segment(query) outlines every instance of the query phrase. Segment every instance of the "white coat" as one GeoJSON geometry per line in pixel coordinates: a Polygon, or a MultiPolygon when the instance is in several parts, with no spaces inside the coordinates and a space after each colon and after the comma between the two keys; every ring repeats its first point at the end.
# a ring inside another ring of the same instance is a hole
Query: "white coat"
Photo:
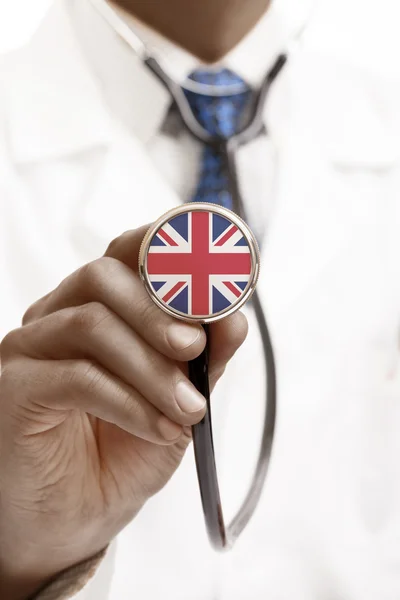
{"type": "MultiPolygon", "coordinates": [[[[81,600],[294,600],[396,600],[400,599],[400,361],[399,342],[400,296],[400,92],[398,76],[390,69],[378,71],[377,51],[383,59],[391,44],[387,39],[371,53],[368,31],[373,19],[364,3],[364,19],[356,20],[350,8],[342,18],[329,2],[277,84],[266,110],[266,120],[277,155],[272,208],[262,245],[262,269],[259,290],[270,325],[276,355],[278,382],[278,416],[272,463],[261,503],[252,521],[233,551],[221,557],[211,552],[205,533],[191,450],[166,489],[154,498],[112,546],[97,574],[77,596],[81,600]],[[339,24],[345,20],[336,51],[328,39],[334,17],[339,24]],[[353,52],[348,31],[358,23],[359,33],[353,52]]],[[[181,201],[158,174],[139,143],[125,134],[108,115],[99,91],[69,42],[66,25],[58,7],[31,46],[5,59],[0,69],[0,335],[17,326],[28,305],[51,289],[73,270],[103,253],[110,240],[125,230],[151,221],[181,201]]],[[[264,374],[257,329],[250,312],[250,336],[226,373],[214,396],[214,423],[223,497],[228,514],[233,512],[247,486],[258,445],[264,395],[264,374]]]]}

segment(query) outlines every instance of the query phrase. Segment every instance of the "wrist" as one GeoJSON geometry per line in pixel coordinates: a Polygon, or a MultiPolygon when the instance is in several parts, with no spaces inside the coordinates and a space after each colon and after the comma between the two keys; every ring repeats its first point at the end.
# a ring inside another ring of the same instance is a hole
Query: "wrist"
{"type": "MultiPolygon", "coordinates": [[[[27,600],[33,597],[51,580],[55,577],[61,569],[53,561],[54,554],[50,552],[45,552],[35,544],[30,543],[26,534],[24,541],[21,532],[16,532],[13,541],[10,542],[9,536],[4,536],[0,543],[0,600],[27,600]]],[[[0,527],[0,540],[2,531],[0,527]]]]}
{"type": "Polygon", "coordinates": [[[0,600],[26,600],[34,595],[52,579],[57,575],[60,570],[59,565],[53,562],[53,555],[51,552],[45,553],[35,544],[30,543],[25,537],[25,541],[21,533],[16,532],[12,541],[5,534],[1,540],[1,533],[5,533],[1,527],[0,530],[0,600]]]}
{"type": "MultiPolygon", "coordinates": [[[[80,544],[76,538],[72,544],[71,540],[63,543],[59,540],[48,539],[44,530],[42,536],[35,535],[26,528],[17,526],[15,518],[8,518],[6,524],[0,511],[0,600],[27,600],[32,598],[59,576],[63,572],[74,566],[84,562],[99,552],[98,548],[95,543],[85,544],[81,537],[80,544]],[[37,541],[31,541],[35,536],[37,541]]],[[[101,546],[102,549],[108,545],[107,542],[101,546]]]]}

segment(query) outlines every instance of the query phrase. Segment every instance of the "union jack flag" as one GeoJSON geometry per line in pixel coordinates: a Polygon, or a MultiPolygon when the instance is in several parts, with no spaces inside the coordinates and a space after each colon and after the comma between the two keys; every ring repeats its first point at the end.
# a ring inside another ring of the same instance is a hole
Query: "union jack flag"
{"type": "Polygon", "coordinates": [[[189,316],[209,317],[227,309],[238,300],[247,290],[251,274],[251,257],[248,242],[237,226],[225,217],[210,211],[190,211],[174,217],[161,227],[152,238],[147,257],[147,271],[152,288],[160,300],[174,310],[189,316]]]}

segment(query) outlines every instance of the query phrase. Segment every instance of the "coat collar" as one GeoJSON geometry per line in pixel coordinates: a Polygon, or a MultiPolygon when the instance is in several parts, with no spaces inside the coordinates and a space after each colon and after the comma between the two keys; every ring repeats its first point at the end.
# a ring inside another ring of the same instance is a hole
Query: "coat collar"
{"type": "MultiPolygon", "coordinates": [[[[74,3],[58,0],[53,6],[28,46],[8,56],[1,67],[9,146],[12,160],[20,165],[78,153],[109,144],[116,121],[129,128],[142,144],[149,141],[163,121],[170,99],[162,86],[116,38],[103,23],[96,23],[96,15],[89,14],[78,22],[88,19],[86,45],[68,13],[74,3]],[[90,64],[95,44],[96,48],[103,43],[113,60],[90,64]],[[98,71],[99,63],[108,67],[107,71],[98,71]]],[[[322,152],[337,165],[379,168],[387,168],[398,161],[398,132],[392,126],[400,98],[394,82],[377,80],[360,70],[309,49],[305,34],[303,46],[287,67],[294,110],[302,112],[299,116],[310,124],[310,132],[320,143],[322,152]]],[[[244,70],[250,56],[264,56],[249,72],[254,84],[306,19],[310,0],[303,0],[294,6],[292,0],[281,0],[250,35],[226,58],[226,63],[240,72],[244,70]],[[268,44],[261,42],[270,35],[268,44]]],[[[158,49],[178,62],[177,50],[169,43],[158,49]]],[[[185,54],[180,54],[181,76],[194,64],[185,54]]],[[[150,35],[149,42],[153,46],[161,42],[142,29],[140,35],[150,35]]],[[[84,10],[89,6],[87,0],[81,0],[75,4],[84,10]]],[[[271,124],[270,131],[280,136],[271,124]]]]}
{"type": "MultiPolygon", "coordinates": [[[[17,163],[29,163],[77,153],[109,142],[116,121],[129,128],[142,144],[148,142],[161,126],[170,105],[170,97],[158,80],[148,71],[94,10],[87,0],[58,0],[53,5],[29,45],[6,57],[4,77],[7,126],[12,159],[17,163]]],[[[269,67],[306,19],[311,0],[301,0],[294,11],[292,0],[277,2],[250,34],[224,59],[224,64],[234,69],[256,86],[269,67]]],[[[156,52],[166,58],[167,68],[173,66],[173,75],[182,80],[197,63],[195,59],[140,24],[132,22],[138,33],[156,52]]]]}

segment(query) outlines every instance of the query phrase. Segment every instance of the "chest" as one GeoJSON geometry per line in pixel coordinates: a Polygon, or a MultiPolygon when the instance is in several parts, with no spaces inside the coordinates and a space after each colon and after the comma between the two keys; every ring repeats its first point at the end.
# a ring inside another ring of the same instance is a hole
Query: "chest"
{"type": "MultiPolygon", "coordinates": [[[[280,323],[286,311],[308,292],[314,327],[319,327],[318,314],[323,320],[325,333],[329,334],[329,323],[335,323],[330,334],[335,335],[339,322],[352,324],[350,331],[366,332],[380,323],[397,301],[397,225],[399,221],[397,196],[400,185],[394,169],[341,168],[327,161],[318,143],[301,124],[301,119],[293,119],[289,133],[282,127],[278,135],[259,138],[239,150],[238,165],[240,186],[245,200],[250,223],[261,242],[262,258],[260,289],[273,323],[280,323]]],[[[10,182],[2,208],[3,270],[9,279],[9,290],[14,293],[16,309],[20,310],[56,285],[73,270],[102,254],[111,240],[126,230],[151,222],[164,212],[190,198],[199,176],[202,149],[190,139],[182,135],[177,138],[161,137],[145,149],[126,132],[117,128],[110,146],[94,148],[78,156],[23,167],[10,182]],[[33,275],[27,278],[27,265],[33,275]]]]}

